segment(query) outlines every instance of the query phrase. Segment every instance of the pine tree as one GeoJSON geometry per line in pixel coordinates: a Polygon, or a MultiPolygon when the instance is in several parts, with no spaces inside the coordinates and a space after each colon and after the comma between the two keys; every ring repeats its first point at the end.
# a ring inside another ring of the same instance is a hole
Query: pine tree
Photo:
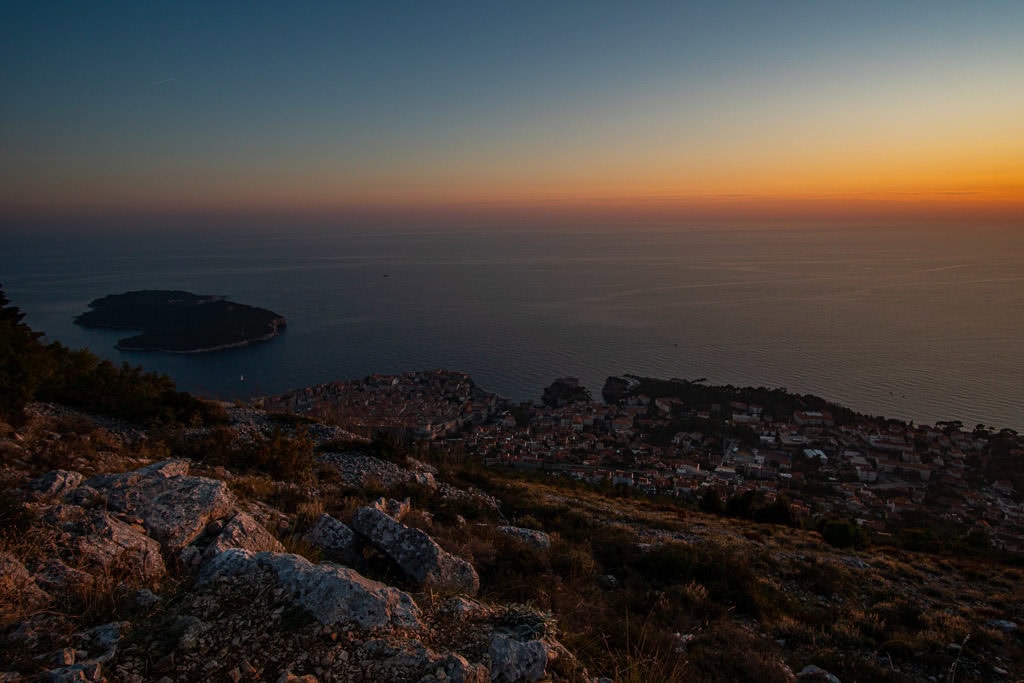
{"type": "Polygon", "coordinates": [[[19,423],[23,418],[23,410],[26,403],[34,398],[36,392],[51,372],[49,356],[40,340],[42,333],[36,332],[23,322],[24,314],[15,306],[11,306],[0,284],[0,417],[10,422],[19,423]]]}

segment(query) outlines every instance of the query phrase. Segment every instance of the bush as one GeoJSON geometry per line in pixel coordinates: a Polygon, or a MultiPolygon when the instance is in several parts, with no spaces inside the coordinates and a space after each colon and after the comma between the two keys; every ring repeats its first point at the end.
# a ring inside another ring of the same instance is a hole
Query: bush
{"type": "Polygon", "coordinates": [[[174,382],[165,375],[143,372],[141,368],[124,364],[118,367],[108,361],[103,361],[87,350],[71,350],[56,342],[45,346],[40,340],[42,333],[34,331],[22,321],[24,314],[16,307],[8,305],[9,301],[0,288],[0,417],[14,423],[22,421],[24,405],[33,400],[46,400],[85,408],[132,421],[160,424],[181,423],[193,425],[224,423],[227,417],[218,405],[197,399],[186,393],[177,391],[174,382]]]}
{"type": "Polygon", "coordinates": [[[22,322],[24,315],[17,307],[8,305],[9,301],[0,287],[0,418],[15,424],[21,423],[24,406],[35,397],[37,390],[52,372],[46,348],[38,339],[43,335],[22,322]]]}
{"type": "Polygon", "coordinates": [[[861,547],[866,544],[866,537],[862,528],[854,522],[836,519],[824,521],[819,527],[819,532],[824,540],[831,545],[838,548],[861,547]]]}

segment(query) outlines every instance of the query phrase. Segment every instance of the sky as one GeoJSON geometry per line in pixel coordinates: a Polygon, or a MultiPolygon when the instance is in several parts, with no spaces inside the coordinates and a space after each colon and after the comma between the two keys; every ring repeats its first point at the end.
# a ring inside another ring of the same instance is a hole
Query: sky
{"type": "Polygon", "coordinates": [[[1024,7],[1020,0],[931,1],[581,2],[256,2],[66,2],[6,1],[0,9],[0,219],[142,216],[308,216],[354,220],[524,222],[605,220],[623,222],[809,220],[982,220],[1024,225],[1024,7]]]}

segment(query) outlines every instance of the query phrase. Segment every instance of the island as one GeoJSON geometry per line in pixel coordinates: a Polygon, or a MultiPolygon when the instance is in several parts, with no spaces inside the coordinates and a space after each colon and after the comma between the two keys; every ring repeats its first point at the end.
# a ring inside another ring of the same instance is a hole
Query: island
{"type": "Polygon", "coordinates": [[[277,336],[286,325],[285,317],[266,309],[232,302],[221,296],[196,294],[179,290],[141,290],[105,296],[90,302],[88,311],[75,318],[75,323],[84,327],[139,330],[140,334],[118,340],[116,348],[127,351],[160,351],[172,353],[195,353],[215,351],[243,346],[277,336]]]}

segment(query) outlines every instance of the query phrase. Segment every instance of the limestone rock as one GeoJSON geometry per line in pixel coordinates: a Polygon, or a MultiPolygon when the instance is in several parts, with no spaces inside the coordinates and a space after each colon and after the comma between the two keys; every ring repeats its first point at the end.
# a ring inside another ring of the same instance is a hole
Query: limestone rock
{"type": "Polygon", "coordinates": [[[64,495],[64,499],[67,503],[82,506],[93,507],[104,503],[103,497],[101,493],[93,487],[82,484],[72,490],[64,495]]]}
{"type": "Polygon", "coordinates": [[[50,600],[50,596],[38,586],[24,565],[10,553],[0,551],[0,625],[6,626],[15,622],[23,615],[47,604],[50,600]]]}
{"type": "Polygon", "coordinates": [[[51,593],[55,593],[65,591],[72,587],[86,587],[91,585],[95,580],[93,575],[83,570],[71,567],[56,558],[49,558],[36,573],[35,578],[38,584],[51,593]]]}
{"type": "Polygon", "coordinates": [[[805,683],[815,682],[820,683],[841,683],[840,679],[833,674],[813,664],[804,667],[797,675],[798,680],[805,683]]]}
{"type": "Polygon", "coordinates": [[[352,528],[374,546],[395,562],[410,579],[422,588],[475,594],[479,589],[479,577],[471,564],[445,551],[428,535],[418,529],[407,527],[375,507],[364,507],[357,511],[352,522],[352,528]]]}
{"type": "Polygon", "coordinates": [[[202,477],[188,476],[188,463],[182,459],[156,463],[132,472],[94,477],[83,483],[105,495],[108,509],[119,512],[129,512],[140,518],[148,533],[162,543],[168,553],[177,553],[202,533],[209,522],[227,517],[235,511],[236,500],[223,482],[202,477]]]}
{"type": "Polygon", "coordinates": [[[488,679],[488,672],[485,666],[470,664],[465,658],[458,654],[453,652],[444,657],[439,663],[439,668],[443,670],[446,678],[442,679],[454,683],[485,683],[488,679]]]}
{"type": "Polygon", "coordinates": [[[550,536],[546,533],[541,531],[521,527],[511,526],[498,526],[497,531],[516,538],[539,550],[549,550],[551,546],[550,536]]]}
{"type": "Polygon", "coordinates": [[[284,546],[249,514],[243,512],[239,512],[225,524],[219,534],[203,553],[203,560],[208,561],[221,552],[230,548],[238,548],[254,552],[268,551],[273,552],[285,552],[284,546]]]}
{"type": "Polygon", "coordinates": [[[34,498],[41,500],[50,500],[63,497],[78,487],[83,479],[83,475],[75,471],[61,470],[54,470],[31,481],[28,486],[34,498]]]}
{"type": "Polygon", "coordinates": [[[205,566],[200,574],[200,584],[207,583],[219,577],[250,576],[261,571],[269,571],[275,576],[278,584],[289,594],[296,604],[304,608],[324,625],[353,624],[367,628],[384,626],[414,628],[420,625],[420,610],[411,597],[406,593],[364,577],[354,570],[331,564],[314,565],[304,558],[292,554],[264,552],[254,553],[239,549],[229,549],[219,554],[205,566]]]}
{"type": "Polygon", "coordinates": [[[79,505],[71,504],[56,504],[46,509],[42,517],[43,521],[51,525],[63,528],[82,521],[85,517],[87,513],[85,508],[79,505]]]}
{"type": "Polygon", "coordinates": [[[354,533],[347,525],[325,513],[320,516],[304,536],[304,540],[314,546],[320,548],[325,559],[338,562],[347,565],[354,565],[358,560],[356,549],[356,538],[354,533]]]}
{"type": "Polygon", "coordinates": [[[502,634],[494,634],[489,649],[491,681],[495,683],[531,683],[544,677],[548,661],[548,647],[542,640],[533,640],[522,642],[502,634]]]}
{"type": "Polygon", "coordinates": [[[135,528],[101,511],[90,516],[85,522],[73,525],[75,532],[68,543],[83,570],[95,575],[124,577],[132,583],[142,584],[155,582],[167,573],[160,551],[160,546],[156,541],[135,528]]]}
{"type": "Polygon", "coordinates": [[[487,679],[486,667],[471,664],[462,656],[453,652],[443,656],[424,646],[421,641],[414,639],[399,641],[384,639],[373,639],[368,641],[360,648],[358,653],[361,659],[379,662],[381,680],[394,680],[447,681],[451,683],[485,683],[487,679]]]}

